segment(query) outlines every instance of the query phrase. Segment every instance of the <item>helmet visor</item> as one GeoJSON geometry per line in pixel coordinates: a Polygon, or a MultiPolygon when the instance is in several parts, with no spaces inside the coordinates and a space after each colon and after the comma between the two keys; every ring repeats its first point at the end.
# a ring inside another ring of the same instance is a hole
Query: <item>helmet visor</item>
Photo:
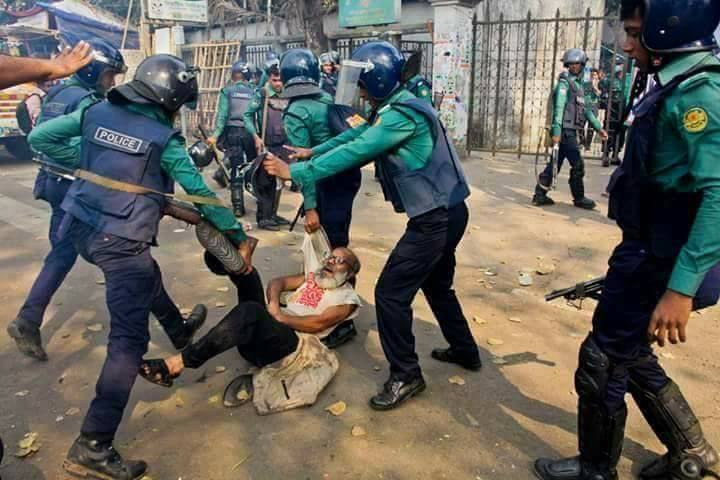
{"type": "Polygon", "coordinates": [[[340,105],[355,106],[359,98],[359,82],[362,74],[373,70],[373,64],[369,62],[363,62],[348,60],[342,61],[342,68],[338,77],[336,94],[335,99],[335,103],[340,105]]]}

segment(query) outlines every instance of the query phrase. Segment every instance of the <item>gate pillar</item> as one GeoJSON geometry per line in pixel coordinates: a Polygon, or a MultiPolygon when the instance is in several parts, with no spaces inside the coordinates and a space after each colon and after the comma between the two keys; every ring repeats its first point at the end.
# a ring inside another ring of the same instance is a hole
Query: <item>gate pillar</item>
{"type": "Polygon", "coordinates": [[[468,151],[467,142],[468,111],[470,102],[471,64],[473,45],[473,17],[474,11],[473,2],[469,0],[430,0],[434,10],[433,41],[433,94],[435,99],[443,98],[440,108],[441,117],[451,137],[455,143],[457,151],[462,154],[468,151]]]}

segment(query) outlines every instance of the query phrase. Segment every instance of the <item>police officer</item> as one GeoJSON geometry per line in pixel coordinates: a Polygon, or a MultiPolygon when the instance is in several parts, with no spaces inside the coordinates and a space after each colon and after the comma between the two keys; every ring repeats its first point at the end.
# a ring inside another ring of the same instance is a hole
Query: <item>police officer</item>
{"type": "MultiPolygon", "coordinates": [[[[578,142],[578,132],[584,128],[586,119],[599,134],[603,140],[607,140],[607,134],[591,109],[586,107],[590,103],[584,88],[582,76],[588,56],[580,49],[570,49],[563,55],[563,62],[567,70],[561,74],[553,96],[554,100],[551,131],[553,145],[559,145],[557,164],[558,172],[566,158],[571,166],[569,183],[575,206],[584,209],[595,209],[596,203],[585,196],[584,182],[585,168],[578,142]]],[[[551,205],[555,203],[547,194],[552,185],[555,173],[553,162],[549,162],[539,177],[532,203],[537,206],[551,205]]]]}
{"type": "Polygon", "coordinates": [[[236,217],[242,217],[245,213],[243,195],[243,186],[242,179],[238,172],[239,168],[246,162],[252,161],[257,155],[253,136],[247,129],[244,122],[244,115],[254,95],[254,89],[251,83],[252,79],[252,66],[244,61],[238,61],[232,65],[232,85],[222,89],[218,99],[215,130],[212,136],[206,140],[211,145],[215,145],[222,134],[231,167],[231,199],[236,217]]]}
{"type": "Polygon", "coordinates": [[[677,385],[660,366],[651,345],[685,342],[690,311],[717,302],[718,268],[720,256],[720,164],[715,160],[720,139],[720,104],[706,100],[720,97],[720,61],[711,54],[715,44],[713,34],[720,20],[720,4],[714,1],[672,0],[623,0],[621,14],[627,36],[623,49],[643,71],[655,74],[658,83],[636,106],[625,157],[610,183],[610,213],[623,231],[623,239],[611,256],[605,285],[593,318],[593,331],[581,345],[575,382],[579,400],[578,413],[579,457],[556,461],[541,459],[535,462],[535,471],[542,480],[617,480],[616,468],[622,449],[627,412],[624,396],[629,392],[660,441],[669,451],[640,471],[641,479],[676,480],[702,479],[719,458],[704,436],[698,420],[677,385]]]}
{"type": "Polygon", "coordinates": [[[426,102],[432,106],[433,105],[432,86],[430,82],[421,74],[417,74],[410,78],[405,84],[405,88],[418,98],[426,102]]]}
{"type": "Polygon", "coordinates": [[[338,52],[334,51],[329,51],[320,55],[321,73],[320,84],[320,88],[325,91],[333,97],[335,97],[337,88],[337,84],[340,62],[340,56],[338,52]]]}
{"type": "MultiPolygon", "coordinates": [[[[267,150],[287,160],[289,153],[284,147],[288,140],[283,127],[283,114],[289,101],[281,97],[283,88],[278,65],[274,63],[269,70],[269,78],[265,86],[258,88],[253,99],[244,115],[244,123],[248,133],[253,136],[256,150],[260,152],[267,150]],[[262,139],[263,133],[265,140],[264,144],[262,139]]],[[[276,188],[276,179],[267,175],[261,167],[255,174],[255,181],[254,189],[257,200],[257,219],[258,227],[266,230],[277,231],[282,226],[291,224],[288,220],[277,214],[282,189],[276,188]]]]}
{"type": "MultiPolygon", "coordinates": [[[[312,148],[330,140],[335,135],[329,122],[329,109],[334,103],[333,97],[319,88],[320,72],[318,60],[311,51],[304,49],[293,49],[284,54],[281,61],[280,70],[284,88],[283,96],[290,101],[284,116],[285,129],[290,145],[295,147],[312,148]]],[[[313,231],[322,226],[327,234],[332,248],[348,247],[353,203],[361,184],[362,176],[359,168],[352,168],[317,184],[317,198],[312,199],[310,203],[305,199],[305,223],[307,231],[313,231]]]]}
{"type": "Polygon", "coordinates": [[[263,66],[261,76],[255,87],[260,88],[265,86],[269,78],[271,68],[274,66],[279,65],[280,59],[279,55],[273,50],[271,50],[265,53],[265,60],[263,66]]]}
{"type": "Polygon", "coordinates": [[[390,43],[373,41],[361,46],[352,54],[352,60],[365,66],[344,68],[359,68],[360,95],[373,107],[370,123],[347,131],[334,139],[310,149],[295,149],[297,158],[315,158],[288,166],[276,158],[266,159],[266,166],[271,174],[297,181],[302,187],[306,203],[314,202],[316,182],[349,168],[356,168],[385,153],[378,165],[384,193],[397,212],[406,212],[410,219],[405,233],[391,254],[376,285],[375,293],[379,334],[384,352],[390,363],[390,377],[381,392],[370,400],[371,408],[388,411],[426,388],[418,361],[412,329],[412,302],[418,290],[422,289],[450,347],[432,351],[433,358],[475,370],[482,366],[478,350],[452,286],[455,270],[455,251],[467,227],[468,211],[465,201],[470,191],[457,155],[434,109],[401,87],[401,74],[405,61],[399,50],[390,43]]]}
{"type": "MultiPolygon", "coordinates": [[[[51,211],[49,236],[51,248],[31,289],[15,320],[8,325],[7,330],[9,334],[15,341],[20,351],[26,355],[41,361],[47,361],[47,355],[42,346],[40,329],[47,306],[76,261],[77,253],[71,241],[58,236],[58,229],[65,215],[61,205],[71,181],[58,176],[41,169],[36,179],[34,193],[37,198],[47,201],[50,205],[51,211]]],[[[94,61],[81,69],[67,81],[50,89],[43,104],[37,125],[49,120],[86,107],[104,96],[115,83],[115,76],[124,72],[126,68],[123,57],[118,50],[101,40],[97,39],[89,41],[94,52],[94,61]]],[[[78,162],[75,151],[72,156],[63,160],[78,162]]],[[[50,162],[59,160],[50,158],[50,162]]]]}
{"type": "MultiPolygon", "coordinates": [[[[184,148],[184,140],[172,126],[178,111],[183,105],[193,106],[198,98],[197,69],[170,55],[156,55],[147,58],[139,66],[132,81],[109,91],[108,100],[42,124],[34,129],[29,138],[31,147],[60,161],[59,153],[73,148],[81,150],[80,172],[89,172],[73,183],[62,205],[67,214],[60,230],[72,240],[83,259],[100,267],[105,277],[107,303],[110,315],[110,329],[106,360],[97,383],[96,396],[89,408],[79,436],[68,453],[64,466],[69,473],[84,477],[128,480],[142,477],[146,469],[145,462],[126,461],[111,447],[149,340],[148,317],[150,313],[180,317],[177,307],[164,290],[159,267],[150,254],[150,247],[155,244],[165,196],[154,194],[138,194],[109,187],[83,179],[93,175],[134,184],[160,192],[172,193],[175,181],[189,194],[209,198],[198,205],[205,218],[237,244],[248,272],[251,268],[251,244],[229,209],[211,204],[216,198],[190,160],[184,148]],[[70,139],[82,135],[82,146],[75,146],[70,139]]],[[[204,319],[205,310],[196,313],[204,319]]]]}

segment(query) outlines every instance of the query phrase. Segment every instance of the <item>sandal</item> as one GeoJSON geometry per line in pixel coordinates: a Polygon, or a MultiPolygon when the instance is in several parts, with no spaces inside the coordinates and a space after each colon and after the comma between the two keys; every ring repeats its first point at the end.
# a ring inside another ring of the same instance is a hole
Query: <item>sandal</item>
{"type": "Polygon", "coordinates": [[[148,360],[144,360],[141,365],[139,371],[139,375],[149,382],[161,386],[168,388],[173,387],[173,379],[180,377],[177,374],[173,375],[169,372],[167,365],[163,359],[150,359],[148,360]]]}
{"type": "Polygon", "coordinates": [[[246,403],[252,398],[254,390],[253,387],[252,375],[248,374],[244,374],[237,377],[228,384],[224,392],[223,399],[223,405],[227,408],[236,408],[246,403]]]}

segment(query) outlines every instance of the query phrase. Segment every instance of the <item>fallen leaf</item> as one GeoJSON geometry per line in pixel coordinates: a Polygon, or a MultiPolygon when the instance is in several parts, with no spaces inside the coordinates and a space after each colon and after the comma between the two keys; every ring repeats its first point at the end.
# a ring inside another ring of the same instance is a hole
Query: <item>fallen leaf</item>
{"type": "Polygon", "coordinates": [[[501,357],[494,357],[492,360],[493,364],[498,365],[505,365],[509,363],[504,359],[501,357]]]}
{"type": "Polygon", "coordinates": [[[222,308],[226,307],[226,304],[223,302],[216,302],[215,307],[218,308],[222,308]]]}
{"type": "Polygon", "coordinates": [[[72,335],[69,333],[64,333],[61,337],[62,339],[66,339],[70,337],[72,335]]]}
{"type": "Polygon", "coordinates": [[[64,420],[64,416],[57,416],[56,419],[56,423],[59,423],[63,421],[64,420]]]}
{"type": "Polygon", "coordinates": [[[35,444],[39,438],[39,434],[35,432],[31,432],[26,434],[25,434],[24,438],[18,442],[17,446],[21,449],[31,449],[35,444]]]}
{"type": "Polygon", "coordinates": [[[225,366],[216,366],[215,371],[217,373],[222,373],[226,371],[227,370],[225,366]]]}
{"type": "Polygon", "coordinates": [[[208,403],[211,404],[216,404],[220,402],[220,396],[221,395],[217,394],[210,397],[209,396],[208,403]]]}
{"type": "Polygon", "coordinates": [[[103,325],[99,323],[95,323],[97,324],[92,324],[87,326],[87,330],[88,330],[92,332],[99,332],[103,330],[103,325]]]}
{"type": "Polygon", "coordinates": [[[24,391],[19,391],[15,393],[15,396],[21,398],[27,396],[30,392],[27,390],[22,390],[24,391]]]}
{"type": "Polygon", "coordinates": [[[515,323],[522,323],[522,319],[518,317],[509,317],[509,321],[515,323]]]}
{"type": "Polygon", "coordinates": [[[346,410],[347,406],[345,402],[343,401],[339,401],[325,408],[325,410],[332,414],[332,415],[337,416],[342,415],[346,410]]]}
{"type": "Polygon", "coordinates": [[[216,289],[219,293],[220,292],[224,293],[229,292],[229,287],[220,287],[216,289]]]}
{"type": "Polygon", "coordinates": [[[540,275],[548,275],[554,272],[556,268],[555,264],[549,263],[540,263],[536,270],[536,274],[537,273],[540,275]]]}
{"type": "Polygon", "coordinates": [[[480,325],[484,325],[488,322],[484,319],[477,316],[474,316],[473,318],[473,322],[480,325]]]}
{"type": "Polygon", "coordinates": [[[504,341],[500,339],[490,338],[488,338],[487,341],[488,345],[495,346],[503,345],[504,343],[504,341]]]}
{"type": "Polygon", "coordinates": [[[352,427],[351,431],[351,435],[354,437],[359,437],[367,435],[366,431],[363,427],[356,425],[352,427]]]}
{"type": "Polygon", "coordinates": [[[469,423],[472,427],[478,427],[481,425],[480,424],[477,419],[476,419],[471,415],[468,413],[466,413],[466,418],[468,419],[469,423]]]}
{"type": "Polygon", "coordinates": [[[466,382],[465,382],[464,378],[461,377],[456,375],[457,376],[453,376],[448,379],[449,383],[456,385],[461,386],[465,385],[466,382]]]}
{"type": "Polygon", "coordinates": [[[80,409],[76,407],[70,407],[65,413],[66,416],[74,416],[79,414],[80,413],[80,409]]]}
{"type": "Polygon", "coordinates": [[[486,269],[483,273],[487,276],[497,276],[497,272],[495,270],[491,269],[486,269]]]}

